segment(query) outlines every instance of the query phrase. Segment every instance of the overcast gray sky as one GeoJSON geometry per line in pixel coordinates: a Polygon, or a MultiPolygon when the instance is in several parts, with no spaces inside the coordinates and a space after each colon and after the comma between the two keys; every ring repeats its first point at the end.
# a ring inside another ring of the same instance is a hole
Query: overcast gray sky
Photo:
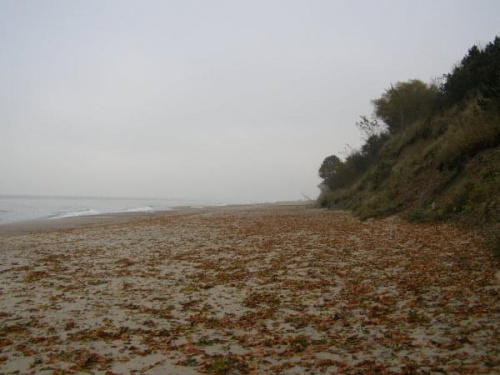
{"type": "Polygon", "coordinates": [[[500,0],[339,1],[291,0],[212,1],[0,0],[0,193],[101,196],[127,196],[206,199],[222,202],[250,202],[300,199],[302,193],[317,196],[317,171],[325,156],[341,153],[347,143],[356,148],[361,142],[355,123],[360,115],[372,113],[370,100],[379,96],[391,83],[416,78],[428,81],[450,71],[473,44],[491,42],[500,32],[500,0]]]}

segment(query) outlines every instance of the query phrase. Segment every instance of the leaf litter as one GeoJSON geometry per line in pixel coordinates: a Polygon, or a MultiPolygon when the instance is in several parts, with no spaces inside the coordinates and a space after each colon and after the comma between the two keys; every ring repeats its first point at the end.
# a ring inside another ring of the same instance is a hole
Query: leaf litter
{"type": "Polygon", "coordinates": [[[396,220],[372,220],[361,222],[347,213],[326,211],[300,206],[261,206],[219,209],[132,218],[127,223],[0,237],[0,372],[63,374],[87,372],[97,374],[265,374],[269,373],[404,374],[487,374],[500,372],[500,264],[485,247],[481,233],[448,225],[410,224],[396,220]]]}

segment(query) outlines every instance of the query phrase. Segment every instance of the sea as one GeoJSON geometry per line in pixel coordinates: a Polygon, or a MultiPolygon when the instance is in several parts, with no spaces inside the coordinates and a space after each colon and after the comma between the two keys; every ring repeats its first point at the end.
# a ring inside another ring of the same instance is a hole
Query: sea
{"type": "Polygon", "coordinates": [[[179,206],[188,207],[199,208],[211,205],[210,202],[192,200],[158,199],[114,198],[74,197],[60,197],[0,195],[0,225],[7,223],[17,222],[40,219],[45,220],[52,220],[64,218],[112,213],[148,212],[172,210],[179,206]]]}

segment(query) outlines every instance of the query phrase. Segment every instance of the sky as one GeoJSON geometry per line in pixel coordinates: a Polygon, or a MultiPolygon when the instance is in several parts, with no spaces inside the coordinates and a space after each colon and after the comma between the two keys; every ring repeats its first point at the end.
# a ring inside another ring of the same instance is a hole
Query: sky
{"type": "Polygon", "coordinates": [[[342,155],[361,144],[361,136],[355,125],[360,115],[372,114],[371,100],[380,96],[392,83],[416,78],[429,82],[449,72],[474,44],[485,45],[500,34],[500,0],[382,0],[378,1],[266,0],[219,1],[141,0],[0,0],[0,194],[64,195],[110,197],[137,197],[204,200],[229,203],[269,202],[317,197],[320,180],[317,171],[326,155],[342,155]]]}

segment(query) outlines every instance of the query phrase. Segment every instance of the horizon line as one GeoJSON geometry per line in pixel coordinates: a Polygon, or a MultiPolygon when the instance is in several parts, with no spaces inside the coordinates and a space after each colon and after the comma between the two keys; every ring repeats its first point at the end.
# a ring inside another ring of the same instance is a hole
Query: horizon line
{"type": "Polygon", "coordinates": [[[96,199],[121,200],[119,199],[128,200],[155,200],[178,201],[201,201],[201,199],[172,198],[163,198],[141,197],[119,196],[103,196],[81,195],[65,195],[33,194],[8,194],[0,193],[0,198],[12,198],[49,199],[96,199]]]}

